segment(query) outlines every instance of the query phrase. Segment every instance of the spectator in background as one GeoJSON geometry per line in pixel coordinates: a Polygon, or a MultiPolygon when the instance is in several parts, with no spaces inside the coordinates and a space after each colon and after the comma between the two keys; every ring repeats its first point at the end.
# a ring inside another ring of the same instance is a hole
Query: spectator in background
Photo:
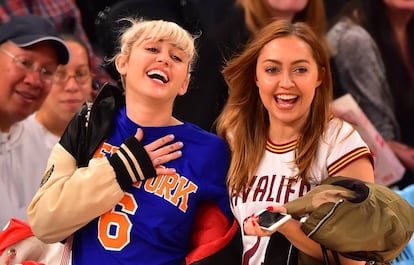
{"type": "Polygon", "coordinates": [[[78,36],[87,45],[91,60],[92,67],[95,78],[94,88],[99,89],[100,85],[106,82],[114,82],[102,67],[102,58],[99,58],[94,52],[82,26],[82,20],[79,9],[75,0],[61,0],[57,1],[53,0],[33,0],[29,1],[21,0],[2,0],[0,6],[0,22],[3,23],[9,20],[12,15],[18,16],[30,14],[34,14],[48,18],[53,22],[60,33],[70,33],[78,36]]]}
{"type": "MultiPolygon", "coordinates": [[[[0,67],[0,164],[0,227],[4,226],[11,216],[26,219],[26,207],[32,196],[34,187],[39,187],[39,176],[31,175],[31,168],[26,172],[22,172],[22,164],[26,162],[23,158],[25,150],[16,149],[20,143],[24,126],[22,121],[39,108],[50,91],[55,71],[59,64],[67,64],[69,57],[68,48],[58,36],[56,28],[47,20],[39,16],[27,15],[13,18],[0,26],[0,59],[2,63],[0,67]],[[22,176],[29,177],[26,179],[22,176]]],[[[36,157],[36,146],[31,154],[36,157]]]]}
{"type": "Polygon", "coordinates": [[[59,65],[55,73],[51,89],[46,99],[38,111],[26,120],[36,121],[40,127],[46,129],[47,134],[54,137],[52,142],[56,143],[65,130],[68,123],[79,110],[84,103],[88,101],[91,102],[92,79],[93,75],[91,71],[90,63],[90,59],[87,47],[76,35],[60,34],[60,36],[65,42],[71,54],[69,61],[66,65],[59,65]]]}
{"type": "Polygon", "coordinates": [[[407,169],[406,175],[401,182],[396,184],[401,188],[414,182],[414,124],[412,118],[414,110],[414,1],[384,0],[349,1],[341,13],[339,20],[333,24],[328,34],[328,39],[334,50],[334,60],[339,72],[339,81],[344,90],[351,93],[361,108],[407,169]]]}
{"type": "Polygon", "coordinates": [[[23,214],[10,216],[25,220],[27,220],[23,213],[40,186],[41,180],[45,170],[47,161],[53,146],[58,142],[69,122],[80,109],[83,104],[91,98],[92,84],[92,78],[87,47],[76,37],[71,35],[60,35],[65,42],[71,55],[69,61],[66,65],[59,65],[55,73],[49,94],[38,111],[31,115],[19,124],[19,136],[13,144],[13,148],[9,152],[9,156],[13,158],[12,169],[8,174],[9,182],[9,193],[16,194],[19,198],[19,208],[23,214]]]}
{"type": "Polygon", "coordinates": [[[270,0],[237,0],[231,8],[226,9],[225,18],[220,24],[216,26],[216,30],[207,33],[199,48],[199,58],[197,67],[193,75],[193,82],[187,94],[177,99],[174,111],[179,118],[193,122],[208,130],[213,130],[212,125],[219,114],[228,97],[228,89],[221,74],[221,70],[226,60],[239,53],[243,48],[248,39],[263,27],[276,19],[287,19],[293,21],[302,21],[308,23],[316,32],[322,43],[324,43],[326,31],[326,21],[323,0],[309,0],[292,1],[280,0],[276,1],[270,0]]]}

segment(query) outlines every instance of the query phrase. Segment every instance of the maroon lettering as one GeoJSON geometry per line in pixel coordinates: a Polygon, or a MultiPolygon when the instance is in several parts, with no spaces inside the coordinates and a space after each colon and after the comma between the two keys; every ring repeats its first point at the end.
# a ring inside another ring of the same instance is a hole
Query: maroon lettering
{"type": "Polygon", "coordinates": [[[277,203],[278,202],[280,202],[280,200],[284,184],[284,182],[285,178],[283,177],[282,177],[280,182],[276,198],[277,203]]]}
{"type": "Polygon", "coordinates": [[[270,187],[267,198],[266,197],[266,201],[271,202],[272,202],[276,201],[274,197],[272,197],[273,193],[274,188],[273,190],[275,179],[276,179],[276,175],[273,175],[271,179],[271,182],[269,187],[270,187]]]}
{"type": "Polygon", "coordinates": [[[249,265],[249,263],[250,259],[254,256],[257,251],[258,248],[260,244],[260,239],[261,239],[258,235],[256,243],[254,244],[252,248],[248,250],[244,253],[243,258],[242,264],[245,265],[249,265]]]}
{"type": "Polygon", "coordinates": [[[286,189],[285,197],[284,198],[284,202],[282,203],[287,203],[289,201],[290,195],[294,193],[295,191],[296,190],[292,189],[292,183],[295,183],[296,181],[297,180],[289,179],[288,177],[288,183],[286,189]]]}
{"type": "MultiPolygon", "coordinates": [[[[251,190],[252,185],[255,183],[257,176],[254,176],[252,179],[251,183],[250,184],[244,193],[243,191],[242,193],[242,203],[245,203],[251,190]]],[[[237,206],[239,197],[238,197],[237,194],[233,195],[234,200],[233,205],[237,206]]]]}
{"type": "Polygon", "coordinates": [[[278,181],[276,175],[270,176],[266,175],[261,177],[255,176],[253,177],[251,182],[247,189],[238,196],[235,194],[232,195],[232,201],[234,206],[237,206],[241,199],[241,203],[245,203],[250,195],[252,195],[252,202],[259,201],[274,202],[283,204],[293,199],[297,196],[301,197],[306,193],[311,190],[311,185],[304,182],[301,178],[297,179],[292,177],[282,176],[278,181]]]}
{"type": "Polygon", "coordinates": [[[301,197],[306,193],[311,190],[311,185],[308,183],[306,183],[300,179],[300,186],[299,193],[299,197],[301,197]]]}
{"type": "Polygon", "coordinates": [[[263,201],[264,196],[266,192],[268,185],[268,180],[269,182],[268,176],[262,176],[259,180],[257,186],[258,187],[254,190],[253,201],[263,201]]]}

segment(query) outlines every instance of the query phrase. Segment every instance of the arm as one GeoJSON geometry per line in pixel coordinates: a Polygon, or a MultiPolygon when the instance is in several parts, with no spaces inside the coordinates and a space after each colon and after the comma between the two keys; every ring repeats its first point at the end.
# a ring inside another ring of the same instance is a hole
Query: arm
{"type": "MultiPolygon", "coordinates": [[[[147,174],[124,174],[133,164],[138,165],[137,171],[146,172],[140,167],[143,162],[151,165],[144,165],[153,169],[154,175],[156,171],[153,167],[182,156],[179,150],[183,146],[179,143],[167,144],[174,139],[170,136],[165,136],[145,146],[141,152],[148,152],[147,158],[137,157],[137,152],[128,150],[128,146],[122,147],[110,158],[92,158],[87,167],[77,168],[75,159],[62,145],[57,144],[52,151],[47,164],[47,172],[42,180],[43,184],[31,202],[27,210],[29,222],[35,235],[45,242],[54,242],[62,240],[92,220],[114,207],[124,196],[124,190],[138,180],[148,176],[147,174]],[[133,154],[127,158],[133,162],[122,164],[121,153],[133,154]]],[[[157,173],[173,171],[175,169],[157,169],[157,173]]],[[[136,140],[134,147],[139,147],[137,138],[136,140]]],[[[129,144],[130,138],[124,143],[129,144]]]]}
{"type": "Polygon", "coordinates": [[[38,191],[29,205],[27,212],[29,222],[34,234],[43,241],[49,243],[59,241],[64,239],[94,218],[100,215],[114,206],[123,196],[123,192],[117,182],[112,168],[106,159],[92,159],[87,167],[81,168],[76,168],[76,160],[58,143],[52,150],[47,165],[48,170],[42,180],[46,181],[38,191]],[[48,173],[51,176],[46,180],[48,173]]]}
{"type": "MultiPolygon", "coordinates": [[[[301,228],[301,223],[296,220],[291,220],[279,228],[279,232],[283,234],[293,245],[306,254],[315,258],[323,262],[323,256],[320,244],[306,236],[303,232],[301,228]]],[[[365,261],[361,261],[353,260],[346,258],[338,254],[341,265],[365,265],[366,263],[365,261]]],[[[328,251],[332,265],[334,260],[331,252],[328,251]]]]}
{"type": "MultiPolygon", "coordinates": [[[[296,248],[307,255],[312,257],[320,261],[323,261],[323,256],[320,244],[307,236],[303,231],[301,227],[301,223],[297,220],[291,219],[279,227],[277,231],[284,235],[296,248]]],[[[243,226],[245,234],[249,235],[266,236],[270,236],[272,233],[261,229],[257,223],[258,219],[255,215],[244,222],[243,226]]],[[[349,259],[342,256],[338,255],[342,265],[364,265],[366,261],[358,261],[349,259]]],[[[282,212],[286,213],[286,209],[282,206],[275,205],[271,211],[278,212],[282,212]]],[[[328,252],[331,262],[335,261],[334,260],[331,252],[329,250],[328,252]]]]}
{"type": "Polygon", "coordinates": [[[381,134],[385,140],[394,139],[399,138],[399,129],[394,112],[394,108],[391,91],[386,79],[385,71],[381,57],[377,47],[374,41],[362,27],[351,24],[344,27],[342,34],[336,45],[337,52],[334,59],[340,74],[339,78],[342,86],[347,92],[351,93],[369,119],[381,134]]]}
{"type": "Polygon", "coordinates": [[[343,176],[358,179],[362,181],[367,182],[373,183],[374,181],[374,173],[373,166],[371,162],[368,158],[369,157],[365,156],[353,161],[341,170],[335,173],[335,175],[331,177],[339,176],[343,176]]]}

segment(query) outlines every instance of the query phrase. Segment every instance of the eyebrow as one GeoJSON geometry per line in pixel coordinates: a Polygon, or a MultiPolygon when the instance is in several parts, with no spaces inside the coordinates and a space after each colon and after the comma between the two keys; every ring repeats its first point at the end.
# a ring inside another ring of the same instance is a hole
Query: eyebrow
{"type": "MultiPolygon", "coordinates": [[[[296,60],[291,63],[292,64],[304,63],[308,63],[309,65],[310,61],[309,60],[303,59],[298,59],[300,60],[296,60]]],[[[281,66],[282,62],[276,59],[265,59],[264,62],[269,62],[277,64],[280,64],[281,66]]]]}

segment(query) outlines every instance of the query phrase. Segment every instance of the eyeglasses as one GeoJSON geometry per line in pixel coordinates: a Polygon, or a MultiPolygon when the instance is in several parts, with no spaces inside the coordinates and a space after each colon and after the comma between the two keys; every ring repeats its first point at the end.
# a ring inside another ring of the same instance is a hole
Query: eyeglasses
{"type": "Polygon", "coordinates": [[[5,54],[11,58],[17,67],[27,73],[30,72],[39,72],[41,81],[45,83],[51,83],[53,79],[54,73],[56,71],[43,67],[37,68],[34,62],[30,60],[23,57],[20,57],[16,56],[5,49],[1,47],[0,46],[0,50],[5,54]]]}
{"type": "Polygon", "coordinates": [[[67,82],[70,78],[74,78],[76,82],[80,85],[84,84],[89,81],[90,81],[90,77],[93,75],[88,71],[84,71],[78,72],[77,73],[73,75],[69,75],[67,72],[63,71],[56,71],[54,75],[54,81],[57,83],[63,84],[67,82]]]}

